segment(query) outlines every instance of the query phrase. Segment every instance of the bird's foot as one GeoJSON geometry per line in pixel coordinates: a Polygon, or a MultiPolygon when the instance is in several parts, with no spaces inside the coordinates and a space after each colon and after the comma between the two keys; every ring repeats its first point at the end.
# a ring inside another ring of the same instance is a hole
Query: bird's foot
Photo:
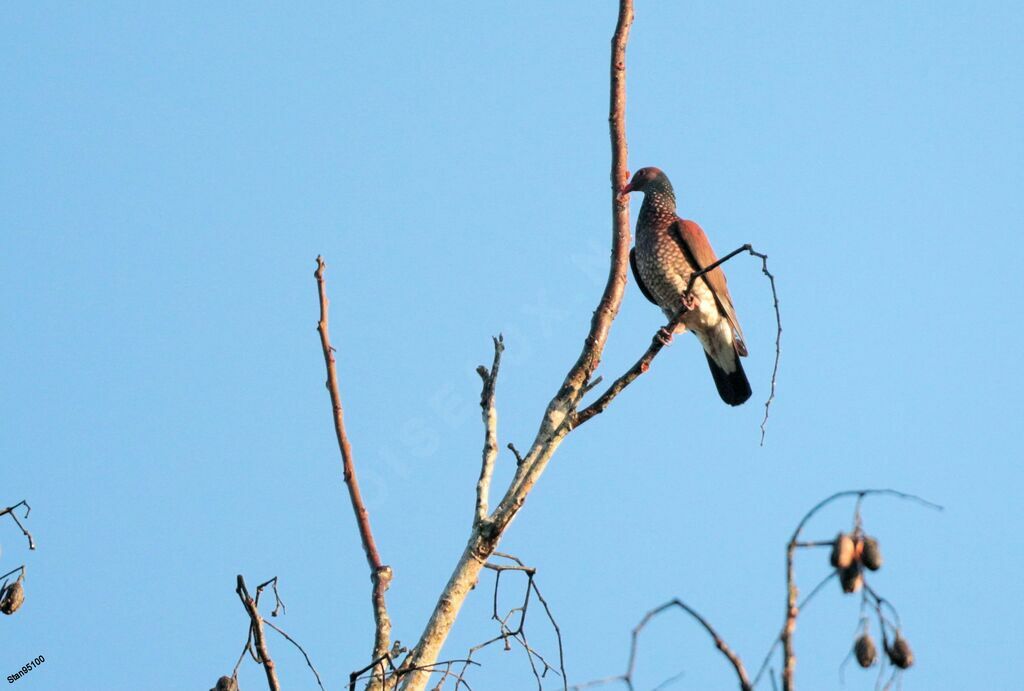
{"type": "Polygon", "coordinates": [[[671,344],[673,340],[673,334],[667,328],[663,326],[658,331],[655,336],[655,340],[659,342],[664,346],[667,346],[671,344]]]}
{"type": "Polygon", "coordinates": [[[682,306],[688,311],[692,311],[696,310],[700,307],[701,301],[697,295],[690,292],[684,294],[681,299],[682,306]]]}

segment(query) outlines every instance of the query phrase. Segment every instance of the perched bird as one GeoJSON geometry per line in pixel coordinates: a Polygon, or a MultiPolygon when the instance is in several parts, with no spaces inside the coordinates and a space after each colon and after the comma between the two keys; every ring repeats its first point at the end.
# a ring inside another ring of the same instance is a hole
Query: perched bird
{"type": "MultiPolygon", "coordinates": [[[[751,388],[739,358],[748,353],[727,286],[725,275],[720,267],[700,277],[694,284],[690,297],[686,293],[691,274],[716,262],[717,258],[703,231],[697,223],[677,217],[674,191],[668,177],[658,168],[646,167],[637,171],[620,193],[644,192],[644,199],[637,222],[635,247],[629,252],[632,271],[644,296],[659,307],[671,320],[684,305],[689,310],[674,333],[692,330],[702,345],[719,394],[726,403],[733,406],[743,404],[751,395],[751,388]]],[[[666,343],[673,335],[662,332],[666,343]]]]}

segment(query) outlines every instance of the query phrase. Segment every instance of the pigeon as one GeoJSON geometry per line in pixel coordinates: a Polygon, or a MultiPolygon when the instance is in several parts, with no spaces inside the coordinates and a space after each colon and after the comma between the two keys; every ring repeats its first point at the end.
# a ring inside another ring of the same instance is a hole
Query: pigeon
{"type": "MultiPolygon", "coordinates": [[[[740,405],[750,398],[752,391],[740,360],[748,352],[722,269],[718,268],[701,276],[694,284],[689,297],[686,292],[692,274],[716,262],[717,258],[704,232],[696,222],[682,219],[677,215],[675,194],[667,175],[656,167],[646,167],[637,171],[620,193],[643,192],[644,198],[637,221],[635,246],[629,254],[633,274],[644,296],[660,308],[670,319],[686,306],[688,310],[674,333],[692,331],[702,345],[718,392],[723,401],[732,406],[740,405]]],[[[673,336],[663,330],[662,337],[666,343],[673,336]]]]}

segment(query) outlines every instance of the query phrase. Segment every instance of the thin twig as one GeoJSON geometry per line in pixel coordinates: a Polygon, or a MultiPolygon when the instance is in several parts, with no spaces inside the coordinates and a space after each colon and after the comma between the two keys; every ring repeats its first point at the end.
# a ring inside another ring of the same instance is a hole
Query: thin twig
{"type": "Polygon", "coordinates": [[[289,635],[281,629],[269,621],[264,621],[264,623],[272,628],[290,642],[302,653],[309,668],[310,668],[316,679],[318,685],[323,691],[324,687],[319,674],[303,647],[289,635]]]}
{"type": "Polygon", "coordinates": [[[0,599],[2,599],[2,593],[6,590],[8,583],[7,578],[17,572],[20,572],[16,582],[20,582],[24,581],[26,572],[26,566],[24,565],[19,566],[0,576],[0,599]]]}
{"type": "Polygon", "coordinates": [[[507,447],[513,454],[516,460],[518,466],[522,465],[524,461],[523,457],[513,443],[509,442],[507,445],[507,447]]]}
{"type": "Polygon", "coordinates": [[[574,691],[615,682],[624,682],[631,691],[634,689],[633,680],[636,664],[639,635],[651,620],[668,610],[672,608],[679,608],[696,620],[707,632],[711,637],[717,649],[725,656],[732,666],[737,676],[742,691],[750,691],[753,687],[740,657],[725,642],[707,620],[677,597],[647,612],[633,630],[631,634],[631,644],[627,669],[624,674],[591,681],[571,687],[574,691]]]}
{"type": "Polygon", "coordinates": [[[255,600],[256,605],[258,606],[260,597],[263,591],[267,586],[271,586],[275,597],[275,606],[270,616],[277,617],[280,612],[286,612],[286,607],[279,595],[278,590],[278,577],[276,576],[257,586],[255,600]]]}
{"type": "MultiPolygon", "coordinates": [[[[370,570],[372,583],[371,601],[375,620],[375,636],[372,657],[376,659],[389,651],[391,624],[384,595],[392,579],[392,569],[383,563],[374,541],[368,512],[361,496],[352,452],[345,427],[333,346],[330,341],[328,321],[329,301],[326,291],[325,275],[326,265],[322,258],[318,255],[315,276],[318,288],[320,315],[317,328],[320,338],[327,374],[326,384],[330,394],[335,430],[343,465],[343,475],[349,494],[363,547],[370,570]]],[[[383,679],[375,679],[372,688],[380,684],[383,679]]]]}
{"type": "Polygon", "coordinates": [[[252,635],[253,629],[251,625],[247,631],[247,639],[237,662],[233,670],[232,677],[237,679],[238,670],[247,652],[256,660],[255,654],[252,650],[252,635]]]}
{"type": "Polygon", "coordinates": [[[30,550],[35,550],[36,546],[32,535],[21,522],[14,510],[24,505],[25,509],[24,518],[28,518],[31,508],[25,499],[14,505],[0,510],[0,516],[9,515],[14,521],[27,539],[30,550]]]}
{"type": "Polygon", "coordinates": [[[564,650],[560,629],[536,582],[536,568],[527,565],[519,558],[511,554],[495,551],[492,556],[508,560],[514,563],[509,564],[486,562],[483,567],[496,573],[492,599],[492,613],[491,618],[499,623],[499,634],[469,649],[466,662],[458,673],[446,671],[436,689],[440,688],[448,676],[456,678],[456,690],[461,685],[468,686],[464,678],[468,665],[476,653],[499,641],[504,643],[506,651],[510,649],[509,640],[514,641],[520,645],[526,654],[539,689],[542,689],[542,681],[550,670],[562,679],[563,689],[567,689],[566,673],[564,663],[564,650]],[[555,632],[558,643],[559,665],[556,669],[544,656],[530,645],[526,637],[525,626],[532,592],[540,601],[555,632]],[[498,598],[502,574],[509,571],[524,573],[528,579],[522,602],[519,606],[511,608],[503,617],[498,612],[498,598]],[[518,622],[513,630],[509,625],[509,620],[518,613],[518,622]],[[535,660],[543,664],[543,670],[538,671],[535,660]]]}

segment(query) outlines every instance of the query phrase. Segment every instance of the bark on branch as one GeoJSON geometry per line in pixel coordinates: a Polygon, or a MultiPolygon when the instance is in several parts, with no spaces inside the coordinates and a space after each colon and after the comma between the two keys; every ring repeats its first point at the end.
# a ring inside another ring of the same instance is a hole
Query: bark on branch
{"type": "Polygon", "coordinates": [[[474,520],[474,527],[484,521],[488,514],[489,495],[494,466],[498,453],[497,428],[497,413],[495,405],[495,390],[504,344],[501,334],[493,339],[494,347],[494,358],[490,370],[481,365],[477,370],[482,380],[481,407],[485,433],[481,473],[477,486],[476,508],[474,520]]]}
{"type": "MultiPolygon", "coordinates": [[[[337,440],[342,460],[344,481],[347,487],[363,547],[370,570],[372,584],[371,599],[375,622],[375,635],[372,659],[380,658],[389,652],[391,625],[384,595],[392,580],[392,569],[382,562],[372,533],[369,516],[361,495],[352,452],[345,427],[334,354],[335,349],[331,346],[328,327],[329,303],[326,291],[325,275],[326,263],[318,255],[315,276],[318,288],[320,316],[317,328],[319,333],[327,372],[327,385],[332,403],[333,417],[337,440]]],[[[369,688],[379,688],[383,680],[383,674],[375,675],[369,688]]]]}

